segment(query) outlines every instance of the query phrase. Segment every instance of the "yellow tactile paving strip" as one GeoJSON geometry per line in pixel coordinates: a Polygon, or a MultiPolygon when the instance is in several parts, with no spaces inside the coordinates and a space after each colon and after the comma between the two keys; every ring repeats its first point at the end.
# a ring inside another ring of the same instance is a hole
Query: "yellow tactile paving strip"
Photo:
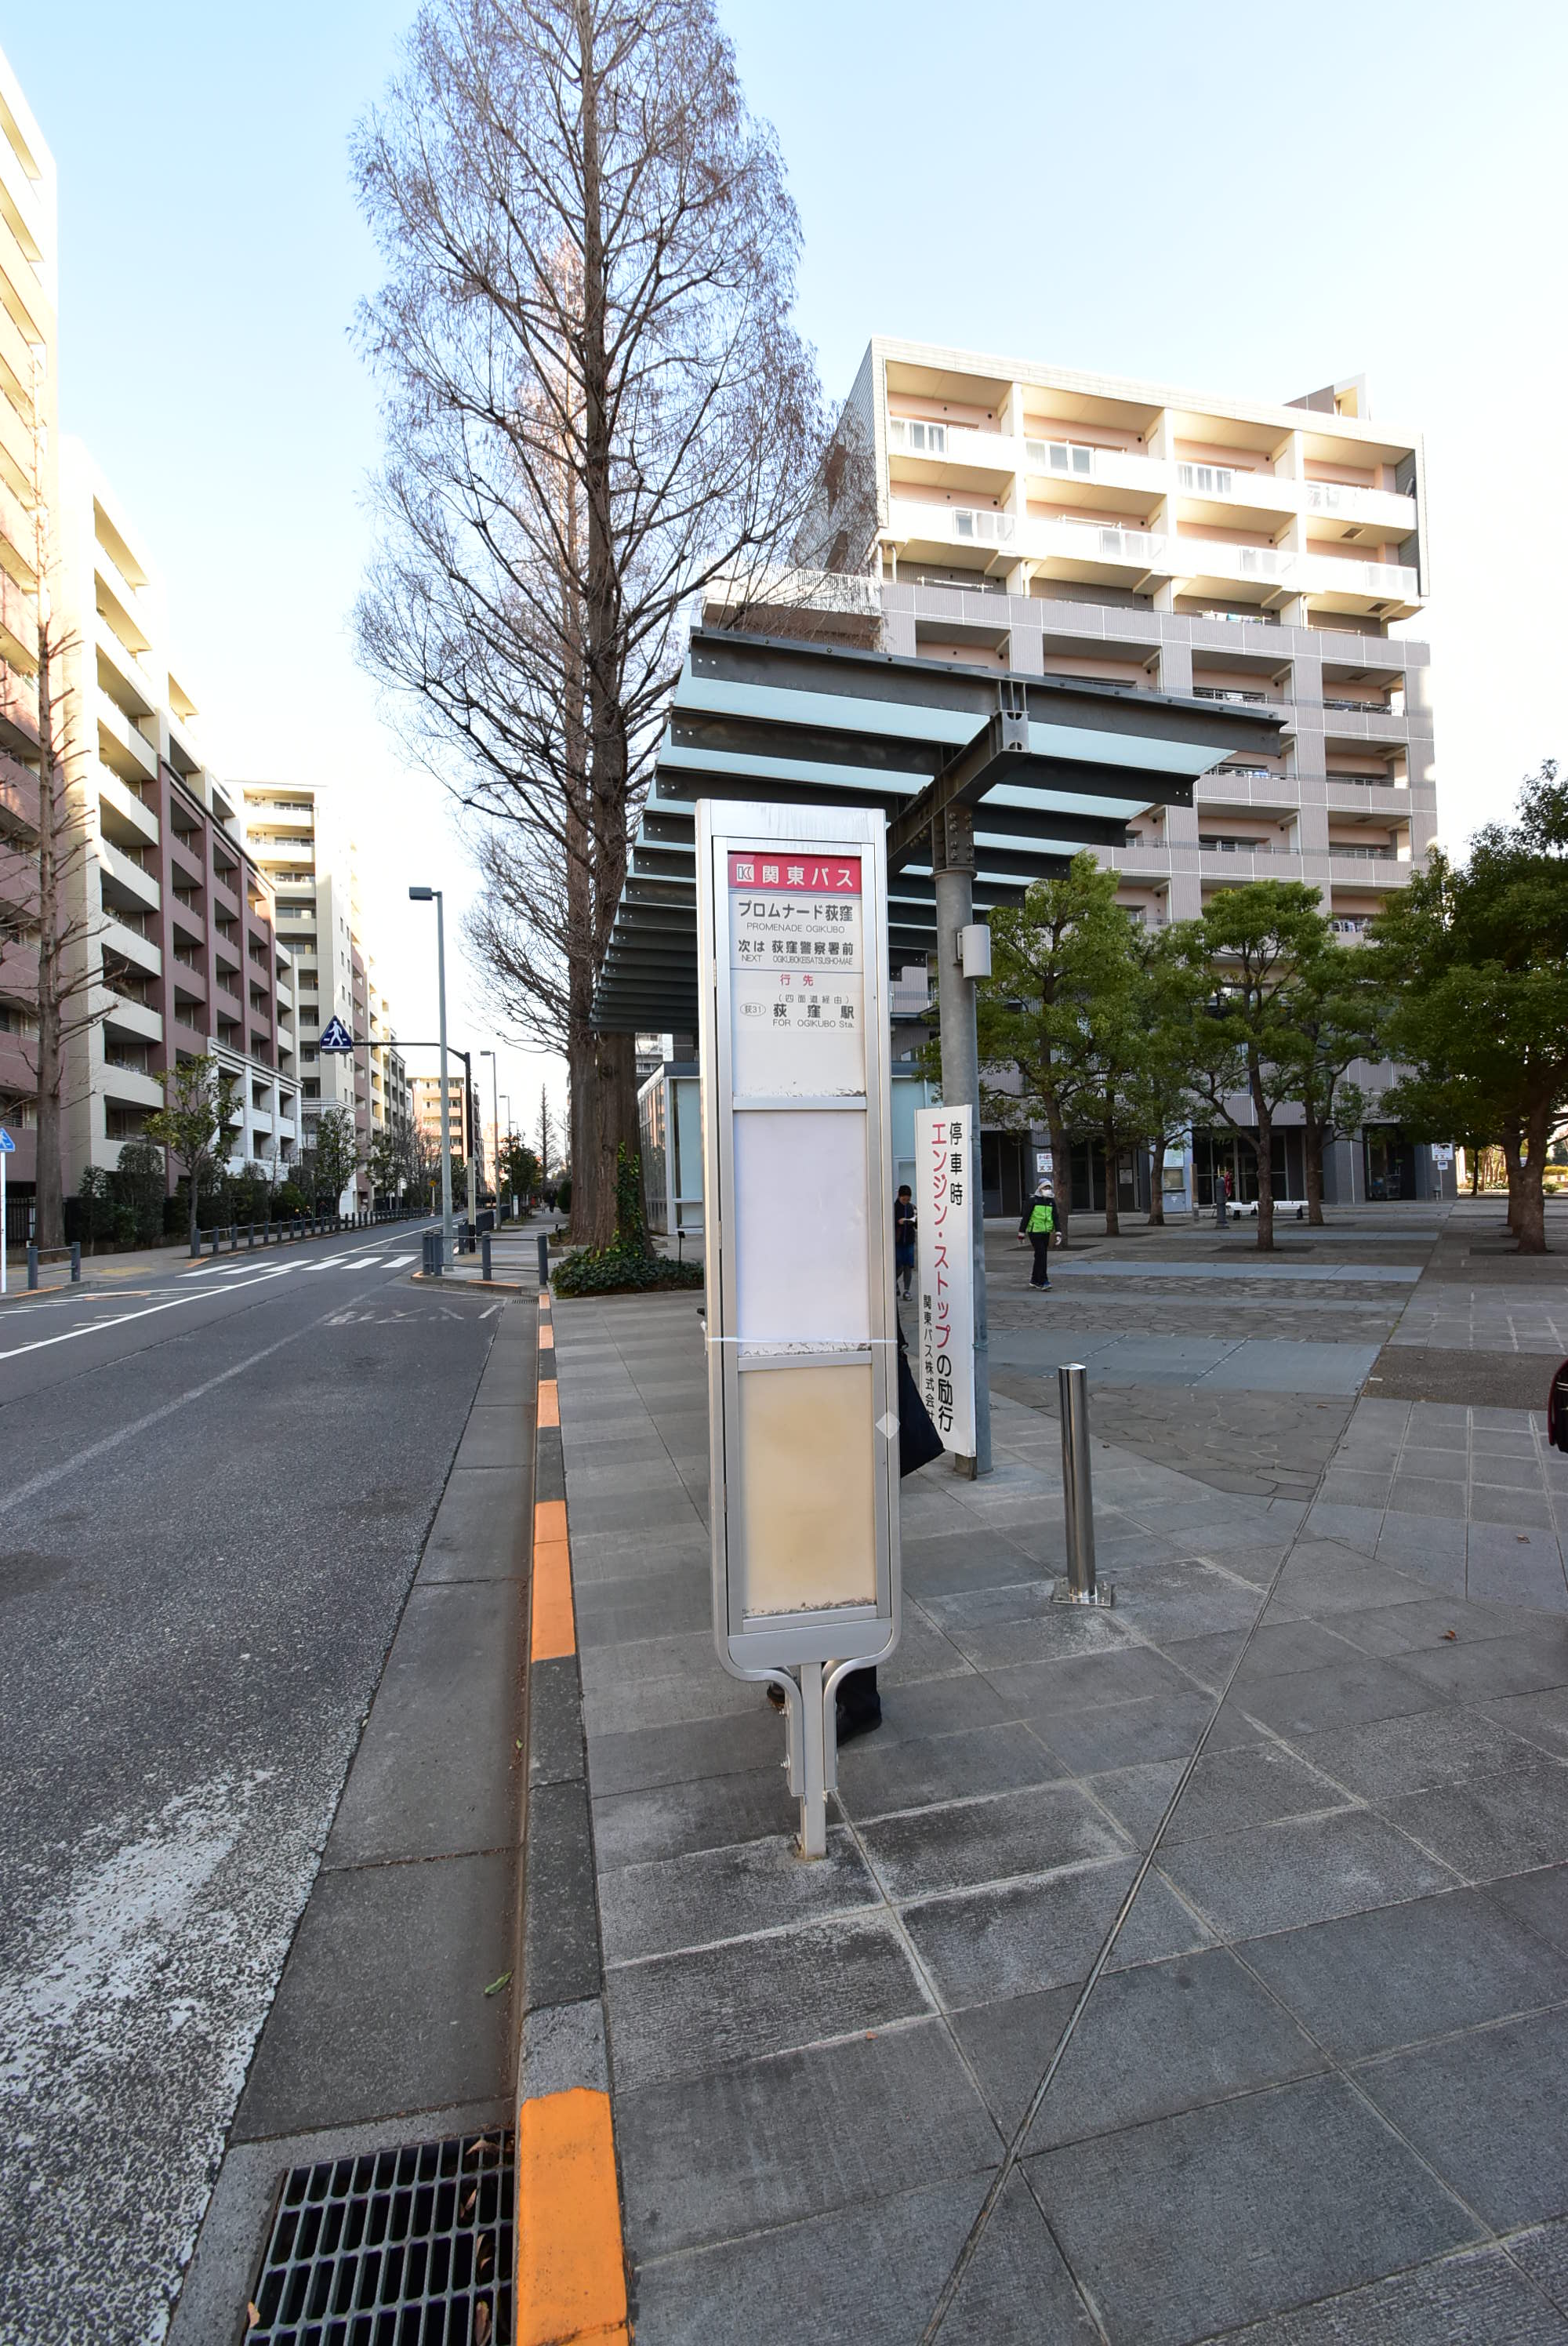
{"type": "MultiPolygon", "coordinates": [[[[610,2099],[605,2092],[578,2087],[523,2100],[517,2128],[516,2346],[628,2346],[633,2333],[627,2312],[624,2253],[610,2099]]],[[[563,1499],[547,1499],[535,1504],[530,1651],[532,1662],[573,1657],[576,1651],[566,1505],[563,1499]]],[[[560,1422],[549,1297],[541,1294],[536,1429],[558,1428],[560,1422]]]]}

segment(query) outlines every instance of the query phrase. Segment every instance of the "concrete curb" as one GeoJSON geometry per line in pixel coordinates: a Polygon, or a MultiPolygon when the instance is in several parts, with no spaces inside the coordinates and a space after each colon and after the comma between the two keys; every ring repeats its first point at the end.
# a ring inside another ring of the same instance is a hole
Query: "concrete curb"
{"type": "Polygon", "coordinates": [[[571,2346],[574,2341],[627,2346],[631,2334],[621,2198],[613,2130],[605,1988],[550,1295],[539,1293],[539,1338],[527,1705],[523,1886],[519,1905],[517,2116],[516,2346],[571,2346]]]}
{"type": "Polygon", "coordinates": [[[422,1271],[409,1273],[410,1282],[447,1288],[450,1291],[461,1291],[471,1289],[487,1294],[508,1295],[523,1295],[534,1290],[521,1283],[463,1278],[447,1279],[443,1273],[430,1274],[422,1271]]]}

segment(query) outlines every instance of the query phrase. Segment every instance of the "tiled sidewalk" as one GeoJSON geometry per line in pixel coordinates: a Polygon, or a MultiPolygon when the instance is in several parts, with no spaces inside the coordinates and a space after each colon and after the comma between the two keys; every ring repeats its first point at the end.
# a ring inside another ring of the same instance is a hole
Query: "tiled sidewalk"
{"type": "Polygon", "coordinates": [[[1547,1446],[1543,1414],[1365,1399],[1358,1404],[1313,1512],[1309,1531],[1341,1540],[1397,1567],[1413,1570],[1455,1594],[1568,1613],[1568,1456],[1547,1446]]]}
{"type": "Polygon", "coordinates": [[[1551,1266],[1543,1266],[1539,1290],[1439,1285],[1412,1297],[1390,1343],[1401,1348],[1462,1349],[1541,1354],[1545,1361],[1568,1357],[1568,1285],[1551,1276],[1551,1266]]]}
{"type": "MultiPolygon", "coordinates": [[[[1047,1604],[1062,1550],[1055,1426],[1031,1409],[997,1402],[997,1474],[975,1486],[935,1467],[903,1488],[906,1636],[883,1679],[886,1725],[841,1756],[841,1812],[820,1865],[793,1858],[779,1722],[756,1690],[719,1670],[708,1632],[706,1383],[692,1298],[557,1306],[555,1326],[608,1998],[615,2110],[640,2346],[771,2340],[920,2341],[1009,2147],[1019,2155],[939,2330],[943,2341],[1248,2340],[1253,2346],[1456,2340],[1568,2342],[1568,2145],[1558,2085],[1568,2034],[1568,1622],[1470,1600],[1346,1541],[1311,1535],[1296,1547],[1027,2137],[1015,2141],[1035,2089],[1301,1518],[1300,1502],[1225,1493],[1127,1452],[1095,1444],[1099,1566],[1119,1590],[1114,1614],[1065,1615],[1047,1604]]],[[[1393,1421],[1361,1403],[1341,1473],[1370,1474],[1393,1421]]],[[[1466,1421],[1469,1503],[1502,1448],[1466,1421]]],[[[1404,1410],[1386,1481],[1418,1448],[1404,1410]]]]}

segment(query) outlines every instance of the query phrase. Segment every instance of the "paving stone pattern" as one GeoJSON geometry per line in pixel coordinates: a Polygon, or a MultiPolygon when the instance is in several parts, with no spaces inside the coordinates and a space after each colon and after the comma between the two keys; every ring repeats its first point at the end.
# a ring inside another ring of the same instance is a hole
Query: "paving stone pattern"
{"type": "Polygon", "coordinates": [[[902,1486],[906,1637],[883,1677],[884,1728],[845,1750],[827,1862],[796,1860],[778,1722],[757,1690],[721,1671],[708,1631],[706,1377],[690,1298],[559,1304],[555,1319],[610,2023],[610,2056],[639,2346],[751,2340],[764,2306],[770,2340],[918,2341],[1162,1819],[1167,1829],[941,2330],[943,2341],[1249,2341],[1265,2346],[1428,2340],[1568,2341],[1568,2149],[1559,2086],[1568,2043],[1568,1639],[1552,1483],[1533,1429],[1361,1402],[1329,1473],[1381,1479],[1305,1511],[1322,1434],[1303,1445],[1294,1489],[1227,1489],[1119,1442],[1095,1441],[1097,1550],[1116,1608],[1089,1617],[1048,1603],[1063,1558],[1058,1427],[1039,1409],[996,1398],[996,1474],[975,1485],[936,1465],[902,1486]],[[1457,1514],[1394,1505],[1410,1481],[1457,1514]],[[1493,1562],[1525,1530],[1532,1568],[1493,1562]],[[1208,1741],[1173,1810],[1186,1762],[1211,1720],[1208,1741]]]}

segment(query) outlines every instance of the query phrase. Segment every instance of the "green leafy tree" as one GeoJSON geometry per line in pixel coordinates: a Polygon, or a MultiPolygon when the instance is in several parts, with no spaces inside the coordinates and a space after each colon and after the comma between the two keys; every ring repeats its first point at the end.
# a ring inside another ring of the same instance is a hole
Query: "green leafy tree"
{"type": "Polygon", "coordinates": [[[83,1171],[77,1187],[77,1234],[90,1252],[96,1252],[100,1240],[114,1238],[116,1205],[114,1177],[107,1168],[88,1165],[83,1171]]]}
{"type": "Polygon", "coordinates": [[[201,1053],[178,1064],[160,1077],[165,1107],[148,1115],[145,1127],[148,1137],[180,1164],[186,1175],[188,1196],[188,1235],[191,1252],[198,1250],[199,1200],[221,1178],[229,1129],[238,1112],[239,1079],[224,1069],[212,1055],[201,1053]]]}
{"type": "Polygon", "coordinates": [[[307,1185],[314,1198],[317,1210],[335,1211],[343,1192],[354,1177],[359,1160],[358,1137],[351,1110],[342,1106],[323,1109],[318,1119],[314,1143],[306,1158],[307,1185]]]}
{"type": "Polygon", "coordinates": [[[1167,929],[1134,934],[1136,966],[1133,988],[1135,1049],[1123,1076],[1123,1125],[1148,1154],[1150,1168],[1150,1223],[1164,1225],[1164,1166],[1166,1148],[1187,1130],[1193,1119],[1194,1097],[1190,1076],[1190,1035],[1199,983],[1181,952],[1176,931],[1167,929]]]}
{"type": "Polygon", "coordinates": [[[1288,984],[1285,1004],[1294,1041],[1288,1063],[1303,1114],[1308,1222],[1321,1227],[1325,1153],[1332,1138],[1355,1132],[1370,1110],[1369,1095],[1349,1072],[1355,1063],[1381,1057],[1388,1007],[1387,989],[1374,957],[1362,945],[1341,945],[1330,938],[1320,954],[1305,963],[1288,984]]]}
{"type": "Polygon", "coordinates": [[[1125,1026],[1125,995],[1136,968],[1132,931],[1115,898],[1119,878],[1085,852],[1074,856],[1065,877],[1034,882],[1021,905],[999,908],[990,915],[993,974],[979,987],[976,1009],[985,1118],[1021,1129],[1043,1121],[1050,1130],[1056,1177],[1058,1220],[1064,1232],[1068,1222],[1070,1133],[1086,1121],[1104,1120],[1106,1058],[1121,1056],[1125,1026]],[[1016,1092],[986,1080],[987,1072],[1015,1067],[1021,1086],[1016,1092]]]}
{"type": "Polygon", "coordinates": [[[163,1150],[149,1137],[137,1137],[122,1143],[115,1179],[117,1198],[132,1217],[132,1243],[144,1247],[157,1246],[163,1237],[163,1209],[168,1188],[167,1168],[163,1150]]]}
{"type": "Polygon", "coordinates": [[[1293,995],[1298,984],[1327,954],[1333,936],[1316,888],[1298,882],[1259,882],[1216,892],[1201,918],[1173,931],[1173,947],[1196,980],[1199,1003],[1189,1026],[1192,1088],[1207,1117],[1232,1131],[1256,1160],[1258,1190],[1257,1248],[1273,1250],[1273,1133],[1280,1108],[1299,1097],[1299,1060],[1293,995]],[[1251,1118],[1237,1112],[1237,1097],[1247,1100],[1251,1118]]]}
{"type": "Polygon", "coordinates": [[[378,1193],[384,1198],[395,1198],[402,1178],[402,1151],[400,1142],[389,1128],[383,1127],[372,1138],[368,1155],[367,1164],[371,1188],[371,1206],[373,1213],[378,1193]]]}
{"type": "Polygon", "coordinates": [[[1510,1224],[1522,1253],[1545,1253],[1543,1177],[1553,1134],[1568,1101],[1568,789],[1550,761],[1523,784],[1514,823],[1488,825],[1476,835],[1465,865],[1434,849],[1428,865],[1389,902],[1372,926],[1373,949],[1395,999],[1387,1029],[1390,1051],[1411,1069],[1384,1097],[1383,1107],[1420,1139],[1483,1137],[1502,1148],[1507,1170],[1510,1224]]]}
{"type": "Polygon", "coordinates": [[[610,1246],[600,1249],[581,1249],[567,1256],[555,1275],[555,1284],[561,1296],[572,1296],[664,1288],[692,1288],[704,1284],[701,1267],[671,1260],[656,1252],[647,1231],[639,1154],[622,1145],[617,1161],[616,1235],[610,1246]]]}

